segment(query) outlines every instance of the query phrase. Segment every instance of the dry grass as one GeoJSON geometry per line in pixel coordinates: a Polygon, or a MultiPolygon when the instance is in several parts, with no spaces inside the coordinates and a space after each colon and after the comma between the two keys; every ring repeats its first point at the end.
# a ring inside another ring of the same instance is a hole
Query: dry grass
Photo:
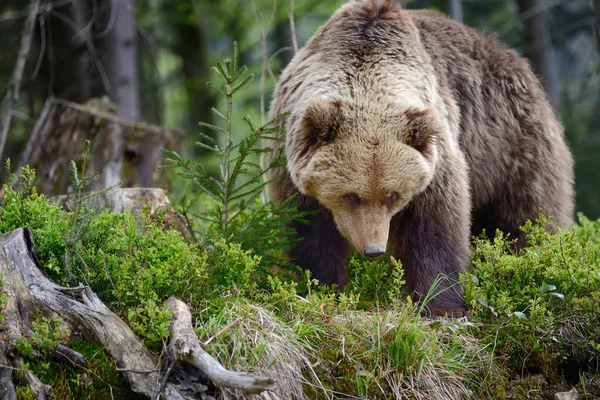
{"type": "MultiPolygon", "coordinates": [[[[224,326],[231,325],[213,340],[208,348],[222,362],[230,368],[267,375],[277,381],[276,391],[255,396],[254,399],[331,399],[335,398],[454,399],[473,398],[474,392],[485,393],[487,383],[501,375],[494,363],[490,352],[467,332],[468,322],[458,321],[428,321],[418,317],[413,307],[408,305],[391,310],[369,311],[342,311],[334,315],[326,315],[318,305],[311,306],[307,300],[301,300],[315,312],[298,313],[295,320],[283,320],[265,307],[236,300],[226,305],[217,317],[205,322],[203,328],[207,337],[219,332],[224,326]]],[[[221,399],[250,398],[244,394],[221,391],[221,399]]]]}

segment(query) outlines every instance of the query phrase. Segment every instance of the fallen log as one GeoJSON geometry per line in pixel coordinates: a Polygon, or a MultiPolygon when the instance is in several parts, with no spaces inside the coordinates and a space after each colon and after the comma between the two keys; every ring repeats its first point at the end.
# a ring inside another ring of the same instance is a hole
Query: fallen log
{"type": "MultiPolygon", "coordinates": [[[[0,399],[14,399],[14,386],[12,382],[12,373],[15,368],[9,368],[8,361],[14,362],[19,356],[7,351],[17,338],[27,336],[31,331],[29,314],[35,310],[45,316],[59,315],[73,332],[83,336],[84,340],[102,345],[117,362],[118,370],[125,376],[133,391],[152,397],[163,377],[161,359],[147,349],[133,331],[97,297],[89,287],[83,286],[67,288],[56,285],[45,276],[38,261],[30,231],[22,228],[0,236],[0,274],[4,283],[2,289],[8,296],[8,300],[1,312],[5,319],[0,326],[0,337],[6,337],[4,341],[0,340],[0,399]]],[[[187,306],[175,299],[171,299],[177,306],[174,311],[173,348],[180,349],[180,354],[184,354],[186,349],[191,349],[192,359],[181,359],[194,365],[224,387],[246,389],[254,393],[271,388],[273,381],[227,371],[216,361],[204,365],[198,363],[197,356],[203,356],[198,340],[193,331],[187,306]],[[249,383],[240,387],[237,380],[229,381],[222,378],[241,377],[249,383]],[[216,368],[216,375],[210,368],[216,368]]],[[[203,393],[191,397],[185,387],[169,382],[160,385],[160,399],[170,399],[210,398],[203,393]]],[[[52,398],[47,388],[30,371],[25,377],[42,398],[52,398]]],[[[84,362],[76,355],[62,348],[62,354],[70,354],[69,361],[84,362]]],[[[197,370],[194,371],[188,381],[197,380],[197,370]]]]}

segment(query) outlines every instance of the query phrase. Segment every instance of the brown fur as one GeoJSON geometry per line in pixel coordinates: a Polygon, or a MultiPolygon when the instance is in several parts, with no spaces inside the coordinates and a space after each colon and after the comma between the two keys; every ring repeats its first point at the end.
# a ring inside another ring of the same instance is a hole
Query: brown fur
{"type": "Polygon", "coordinates": [[[270,196],[278,202],[299,191],[298,208],[319,211],[307,225],[294,226],[304,241],[289,254],[299,265],[312,271],[317,279],[344,287],[345,279],[344,262],[353,244],[361,253],[364,246],[388,242],[387,250],[403,262],[406,278],[416,300],[421,300],[439,273],[449,277],[440,288],[454,287],[438,295],[430,304],[435,313],[465,309],[460,290],[455,284],[458,273],[465,271],[470,255],[469,237],[486,229],[489,235],[500,229],[523,242],[518,226],[537,217],[539,209],[553,218],[554,226],[568,226],[573,214],[573,179],[571,155],[565,143],[561,127],[527,62],[502,44],[432,11],[403,11],[391,0],[368,0],[345,4],[291,61],[278,84],[271,108],[272,115],[291,112],[283,123],[285,142],[271,144],[286,154],[288,167],[274,172],[284,177],[270,187],[270,196]]]}

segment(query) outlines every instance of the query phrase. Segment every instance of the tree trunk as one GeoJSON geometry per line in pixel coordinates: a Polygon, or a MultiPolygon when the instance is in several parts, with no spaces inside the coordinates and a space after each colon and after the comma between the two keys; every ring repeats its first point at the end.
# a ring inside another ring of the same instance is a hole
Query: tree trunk
{"type": "Polygon", "coordinates": [[[33,0],[30,4],[27,18],[23,30],[21,38],[20,46],[18,50],[17,57],[11,80],[6,93],[0,105],[0,160],[2,160],[2,156],[8,135],[8,133],[12,119],[12,115],[20,94],[21,83],[27,60],[29,56],[36,19],[39,11],[41,0],[33,0]]]}
{"type": "Polygon", "coordinates": [[[546,24],[546,11],[544,0],[518,0],[518,3],[523,29],[524,54],[530,61],[534,70],[542,80],[542,84],[551,103],[556,110],[559,106],[560,86],[555,65],[552,58],[551,46],[549,33],[546,24]]]}
{"type": "Polygon", "coordinates": [[[73,2],[52,11],[50,24],[48,28],[51,32],[52,43],[47,44],[52,47],[53,61],[48,67],[52,69],[52,81],[50,81],[50,90],[54,96],[78,103],[85,103],[91,96],[90,62],[91,56],[88,52],[86,44],[91,42],[91,32],[86,27],[86,2],[73,2]],[[62,18],[70,20],[68,24],[62,18]]]}
{"type": "Polygon", "coordinates": [[[455,20],[462,23],[463,21],[463,13],[462,0],[449,0],[449,15],[455,20]]]}
{"type": "MultiPolygon", "coordinates": [[[[196,24],[192,25],[181,21],[175,26],[177,38],[174,44],[174,49],[181,57],[183,64],[182,69],[187,97],[187,133],[193,136],[199,131],[198,122],[215,123],[214,116],[210,109],[216,106],[216,99],[214,91],[206,84],[211,78],[211,62],[207,56],[209,54],[204,34],[198,20],[196,24]]],[[[214,132],[203,130],[205,134],[214,137],[214,132]]],[[[194,151],[198,154],[203,154],[203,149],[195,148],[194,151]]]]}
{"type": "Polygon", "coordinates": [[[134,0],[103,0],[102,6],[107,32],[106,37],[101,40],[104,51],[106,68],[110,85],[109,95],[112,101],[117,104],[120,116],[136,121],[140,119],[139,79],[138,56],[137,29],[134,12],[134,0]]]}

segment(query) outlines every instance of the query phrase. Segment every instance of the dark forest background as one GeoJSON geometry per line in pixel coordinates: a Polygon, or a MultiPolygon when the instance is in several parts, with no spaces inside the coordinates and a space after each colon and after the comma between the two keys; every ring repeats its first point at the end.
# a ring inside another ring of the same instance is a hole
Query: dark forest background
{"type": "MultiPolygon", "coordinates": [[[[300,47],[310,36],[344,1],[296,0],[60,0],[1,0],[0,5],[0,94],[4,111],[9,103],[12,119],[5,140],[0,136],[0,159],[19,159],[46,99],[53,96],[79,103],[106,96],[118,106],[118,113],[130,119],[178,128],[185,134],[184,153],[202,160],[206,155],[193,149],[199,121],[214,122],[210,108],[217,105],[217,96],[205,83],[214,77],[210,68],[216,61],[231,53],[231,43],[235,40],[239,45],[241,63],[246,64],[256,76],[240,97],[235,107],[242,115],[249,114],[257,121],[264,120],[273,87],[281,70],[292,57],[296,43],[300,47]],[[29,11],[31,5],[38,7],[30,50],[20,84],[20,96],[15,104],[10,104],[6,95],[14,85],[15,70],[29,11]]],[[[565,127],[567,138],[576,159],[577,209],[594,219],[600,217],[600,43],[599,35],[600,0],[403,0],[405,8],[430,8],[446,13],[470,26],[494,35],[530,59],[565,127]]],[[[174,186],[174,196],[181,196],[186,188],[174,186]]]]}

